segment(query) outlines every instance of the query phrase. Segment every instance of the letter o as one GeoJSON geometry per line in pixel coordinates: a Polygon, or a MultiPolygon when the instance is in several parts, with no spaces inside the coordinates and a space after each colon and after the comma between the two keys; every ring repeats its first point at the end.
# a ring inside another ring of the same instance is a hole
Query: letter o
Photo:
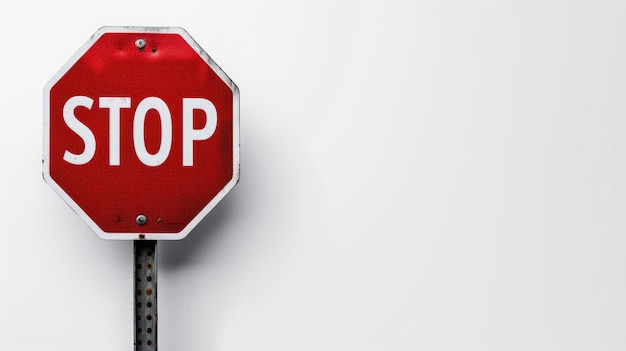
{"type": "Polygon", "coordinates": [[[149,166],[159,166],[166,160],[170,153],[172,141],[172,123],[170,110],[165,102],[161,99],[157,97],[147,97],[141,101],[136,110],[134,115],[133,128],[133,137],[135,152],[142,163],[149,166]],[[156,154],[151,154],[147,151],[145,143],[145,120],[147,113],[151,108],[158,112],[161,124],[161,139],[159,149],[156,154]]]}

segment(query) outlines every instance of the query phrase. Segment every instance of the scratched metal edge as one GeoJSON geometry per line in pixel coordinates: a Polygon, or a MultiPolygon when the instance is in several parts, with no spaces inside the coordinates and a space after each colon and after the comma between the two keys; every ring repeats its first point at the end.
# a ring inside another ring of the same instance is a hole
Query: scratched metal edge
{"type": "Polygon", "coordinates": [[[180,240],[186,237],[213,208],[230,192],[238,182],[240,177],[240,92],[238,87],[207,53],[190,35],[183,27],[103,26],[96,31],[44,86],[43,107],[43,143],[42,174],[43,178],[72,210],[101,238],[107,240],[180,240]],[[112,233],[103,231],[57,183],[51,178],[49,170],[49,145],[50,119],[49,100],[50,90],[59,80],[101,36],[107,33],[168,33],[179,34],[218,75],[229,87],[233,93],[233,176],[226,186],[178,233],[112,233]]]}

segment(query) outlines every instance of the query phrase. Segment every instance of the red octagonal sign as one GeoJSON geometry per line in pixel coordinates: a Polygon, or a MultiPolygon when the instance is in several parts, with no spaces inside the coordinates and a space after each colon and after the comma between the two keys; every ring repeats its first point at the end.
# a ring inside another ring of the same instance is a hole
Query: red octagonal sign
{"type": "Polygon", "coordinates": [[[99,30],[46,85],[44,95],[44,142],[43,171],[44,179],[99,236],[106,239],[180,239],[186,236],[211,209],[234,187],[239,178],[239,91],[234,83],[182,28],[104,27],[99,30]]]}

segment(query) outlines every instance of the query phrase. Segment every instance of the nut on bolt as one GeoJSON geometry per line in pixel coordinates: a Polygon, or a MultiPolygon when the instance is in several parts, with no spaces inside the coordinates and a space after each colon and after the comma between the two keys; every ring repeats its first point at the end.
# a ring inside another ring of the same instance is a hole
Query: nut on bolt
{"type": "Polygon", "coordinates": [[[145,225],[147,221],[147,217],[145,215],[141,214],[136,217],[136,223],[141,226],[145,225]]]}
{"type": "Polygon", "coordinates": [[[146,45],[146,41],[142,38],[140,38],[135,41],[135,43],[136,47],[140,50],[142,50],[144,49],[146,45]]]}

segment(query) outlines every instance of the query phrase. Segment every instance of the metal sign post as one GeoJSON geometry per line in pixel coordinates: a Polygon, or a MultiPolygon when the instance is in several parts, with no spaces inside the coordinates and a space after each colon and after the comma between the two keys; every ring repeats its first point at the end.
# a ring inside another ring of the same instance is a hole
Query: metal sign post
{"type": "Polygon", "coordinates": [[[157,241],[148,240],[136,240],[134,243],[134,304],[134,322],[135,332],[134,342],[136,351],[153,351],[157,350],[157,323],[158,319],[157,308],[157,241]]]}

